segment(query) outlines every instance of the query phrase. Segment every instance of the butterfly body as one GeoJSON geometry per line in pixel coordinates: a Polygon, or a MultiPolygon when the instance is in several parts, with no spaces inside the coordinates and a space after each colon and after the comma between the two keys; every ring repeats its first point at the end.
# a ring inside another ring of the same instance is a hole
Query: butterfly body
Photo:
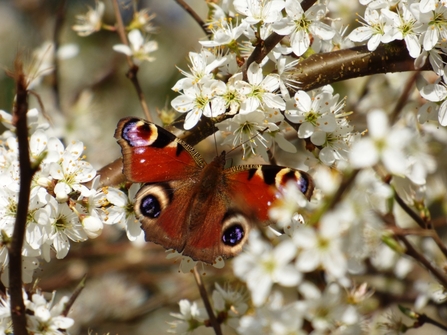
{"type": "Polygon", "coordinates": [[[232,257],[240,251],[248,236],[249,230],[255,225],[268,222],[268,208],[275,199],[278,189],[289,181],[294,181],[304,194],[310,199],[313,189],[312,179],[307,173],[292,169],[267,165],[245,165],[225,168],[225,152],[218,156],[208,165],[195,149],[164,129],[144,120],[136,118],[124,118],[119,122],[115,135],[122,149],[123,155],[123,171],[128,181],[145,183],[135,197],[135,211],[145,233],[145,239],[162,245],[167,249],[172,248],[194,259],[209,263],[213,263],[217,257],[232,257]]]}

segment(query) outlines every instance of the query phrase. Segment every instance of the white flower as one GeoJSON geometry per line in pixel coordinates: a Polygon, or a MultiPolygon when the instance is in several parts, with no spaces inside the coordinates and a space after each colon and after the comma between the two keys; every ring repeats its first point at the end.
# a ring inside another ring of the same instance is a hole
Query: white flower
{"type": "Polygon", "coordinates": [[[0,297],[0,333],[3,334],[13,334],[13,332],[11,316],[10,297],[8,293],[6,293],[5,299],[2,297],[0,297]]]}
{"type": "Polygon", "coordinates": [[[179,273],[191,273],[195,266],[197,265],[198,261],[194,261],[191,257],[187,256],[183,256],[182,253],[177,252],[176,250],[170,249],[166,251],[167,255],[166,257],[167,259],[171,259],[180,260],[179,271],[179,273]]]}
{"type": "Polygon", "coordinates": [[[240,114],[248,114],[263,106],[264,104],[268,107],[283,110],[285,109],[285,103],[281,96],[274,93],[279,87],[279,76],[276,74],[269,74],[264,78],[261,67],[254,61],[249,67],[247,71],[248,83],[244,81],[239,81],[235,83],[235,86],[241,95],[245,98],[242,103],[240,109],[240,114]]]}
{"type": "Polygon", "coordinates": [[[261,239],[258,231],[251,231],[249,238],[247,252],[243,252],[234,259],[233,266],[235,275],[245,281],[251,293],[253,304],[258,307],[263,304],[268,296],[274,283],[288,287],[297,285],[301,279],[300,273],[290,263],[295,256],[296,252],[296,248],[291,240],[284,240],[272,249],[271,245],[261,239]]]}
{"type": "Polygon", "coordinates": [[[95,177],[96,172],[89,162],[83,161],[81,156],[83,151],[83,143],[79,141],[75,141],[72,143],[63,151],[63,145],[57,138],[51,138],[48,143],[48,154],[45,161],[50,163],[49,172],[52,178],[58,181],[54,189],[54,192],[58,201],[62,202],[68,200],[68,194],[73,190],[77,191],[81,193],[86,192],[88,195],[89,189],[85,186],[81,184],[89,181],[95,177]]]}
{"type": "Polygon", "coordinates": [[[220,105],[221,103],[224,107],[226,111],[229,109],[228,114],[236,114],[240,107],[243,97],[237,89],[236,84],[238,81],[242,80],[242,73],[236,73],[228,79],[226,85],[226,89],[221,95],[216,97],[216,99],[221,99],[220,105]]]}
{"type": "Polygon", "coordinates": [[[303,10],[299,1],[297,0],[286,0],[285,11],[286,9],[287,16],[278,22],[273,24],[273,30],[280,35],[291,35],[290,37],[292,49],[295,55],[300,56],[306,52],[310,45],[310,35],[313,35],[323,40],[329,40],[333,38],[335,34],[335,30],[320,21],[326,14],[327,8],[323,5],[312,5],[305,13],[303,10]]]}
{"type": "Polygon", "coordinates": [[[389,38],[382,41],[386,43],[390,42],[395,39],[400,40],[404,39],[408,50],[411,57],[416,58],[418,57],[421,51],[421,45],[419,40],[420,32],[422,25],[421,23],[416,21],[416,19],[406,4],[399,2],[398,13],[393,12],[388,9],[382,9],[382,13],[392,24],[391,29],[388,33],[389,38]]]}
{"type": "Polygon", "coordinates": [[[239,322],[239,318],[244,315],[248,308],[247,304],[245,303],[246,297],[240,292],[229,289],[224,289],[216,283],[215,285],[216,289],[213,291],[212,298],[214,310],[215,310],[217,315],[223,312],[226,317],[224,322],[233,328],[237,328],[239,322]]]}
{"type": "Polygon", "coordinates": [[[285,228],[286,226],[291,224],[293,217],[295,217],[298,210],[305,207],[308,202],[304,195],[298,188],[295,182],[288,182],[285,187],[280,190],[276,196],[277,199],[275,200],[269,209],[268,213],[270,219],[274,221],[281,228],[285,228]]]}
{"type": "Polygon", "coordinates": [[[224,17],[219,20],[219,22],[213,23],[211,27],[211,30],[213,38],[212,40],[204,41],[198,41],[205,47],[215,47],[225,45],[231,45],[244,33],[248,26],[248,23],[244,21],[233,23],[233,19],[224,17]],[[216,30],[215,26],[219,27],[216,30]]]}
{"type": "Polygon", "coordinates": [[[388,122],[388,116],[383,110],[372,110],[367,116],[369,137],[365,137],[353,144],[350,154],[350,161],[354,168],[362,168],[372,166],[381,161],[389,172],[395,174],[404,174],[408,166],[407,158],[403,150],[406,144],[410,139],[412,135],[408,129],[395,127],[390,129],[388,122]]]}
{"type": "Polygon", "coordinates": [[[191,73],[189,73],[183,70],[179,69],[182,74],[186,77],[179,80],[172,88],[176,92],[183,90],[185,86],[189,88],[193,85],[199,83],[203,79],[209,80],[213,78],[212,71],[224,64],[227,59],[226,57],[217,57],[208,50],[203,49],[200,53],[189,52],[189,55],[191,66],[189,66],[191,73]]]}
{"type": "Polygon", "coordinates": [[[101,220],[99,218],[92,216],[87,216],[82,219],[82,225],[84,229],[85,232],[89,238],[94,239],[98,237],[102,232],[103,228],[103,224],[101,220]]]}
{"type": "Polygon", "coordinates": [[[36,293],[32,295],[32,300],[26,302],[26,308],[32,312],[32,315],[27,315],[27,329],[32,333],[42,335],[62,335],[67,332],[62,331],[69,328],[74,324],[74,320],[62,315],[66,304],[70,298],[64,296],[57,304],[53,304],[55,294],[50,302],[47,302],[42,294],[36,293]]]}
{"type": "Polygon", "coordinates": [[[71,28],[75,31],[81,36],[87,36],[91,34],[100,30],[101,29],[102,21],[103,13],[104,15],[105,6],[103,2],[96,0],[96,6],[94,9],[89,7],[88,12],[84,15],[77,15],[78,24],[75,25],[71,28]]]}
{"type": "Polygon", "coordinates": [[[378,10],[374,10],[369,7],[367,7],[365,11],[365,15],[364,19],[366,23],[361,23],[364,25],[355,29],[349,34],[348,38],[355,42],[360,42],[368,40],[367,45],[369,51],[374,51],[383,40],[387,30],[392,28],[390,26],[386,26],[387,21],[385,16],[379,14],[378,10]]]}
{"type": "Polygon", "coordinates": [[[187,113],[184,125],[185,131],[193,128],[201,118],[202,114],[208,117],[215,117],[225,112],[225,101],[222,99],[215,99],[215,95],[220,95],[224,93],[226,89],[225,85],[221,80],[206,79],[202,79],[199,83],[195,84],[184,82],[183,93],[172,100],[171,104],[174,109],[181,113],[187,113]]]}
{"type": "Polygon", "coordinates": [[[269,127],[269,130],[273,132],[279,129],[274,123],[265,123],[265,113],[259,111],[255,111],[248,114],[238,114],[232,118],[223,121],[216,125],[220,131],[227,133],[223,144],[230,144],[234,147],[241,145],[243,150],[243,155],[244,159],[248,154],[263,154],[266,150],[267,144],[266,146],[267,141],[260,132],[269,127]]]}
{"type": "Polygon", "coordinates": [[[53,199],[50,203],[53,210],[51,217],[51,227],[50,240],[56,252],[56,257],[60,259],[64,258],[68,253],[70,246],[69,239],[76,242],[86,241],[87,237],[83,229],[78,216],[66,203],[58,203],[53,199]]]}
{"type": "Polygon", "coordinates": [[[295,123],[299,123],[298,138],[308,138],[312,136],[316,130],[320,130],[324,132],[333,132],[336,128],[336,119],[331,110],[338,100],[338,96],[333,97],[331,93],[326,91],[317,94],[313,93],[311,97],[307,92],[299,90],[295,93],[294,100],[294,105],[287,108],[286,113],[286,118],[295,123]]]}
{"type": "Polygon", "coordinates": [[[131,46],[129,46],[122,44],[114,45],[113,50],[123,53],[128,56],[133,57],[134,61],[138,63],[141,61],[153,61],[156,59],[150,56],[150,54],[158,49],[158,45],[156,41],[145,41],[145,39],[139,30],[134,29],[129,32],[128,37],[131,46]]]}
{"type": "Polygon", "coordinates": [[[431,283],[425,282],[421,280],[417,280],[414,284],[415,289],[419,294],[415,302],[415,309],[418,311],[422,311],[426,306],[429,300],[431,300],[438,304],[447,301],[447,290],[443,286],[438,283],[431,283]]]}
{"type": "Polygon", "coordinates": [[[142,9],[134,13],[134,15],[133,19],[128,28],[129,30],[137,29],[141,30],[147,33],[155,33],[158,29],[153,25],[152,20],[157,16],[154,14],[149,14],[149,9],[142,9]]]}
{"type": "Polygon", "coordinates": [[[238,329],[238,334],[251,335],[258,335],[262,334],[281,335],[293,334],[298,335],[305,335],[308,333],[303,330],[303,318],[305,305],[298,301],[284,306],[282,295],[279,292],[275,291],[269,296],[269,299],[265,305],[255,308],[253,312],[243,316],[241,319],[238,329]]]}
{"type": "Polygon", "coordinates": [[[184,299],[179,301],[180,313],[171,313],[171,316],[180,319],[169,323],[172,329],[169,329],[168,332],[173,333],[187,334],[197,328],[203,325],[203,322],[205,319],[206,312],[203,310],[198,308],[197,304],[193,301],[192,305],[190,301],[184,299]]]}
{"type": "Polygon", "coordinates": [[[303,226],[298,228],[292,236],[293,240],[299,251],[296,261],[296,266],[299,271],[306,272],[315,271],[319,266],[329,274],[337,278],[343,277],[347,270],[347,261],[342,251],[343,241],[341,236],[343,229],[336,223],[341,221],[340,216],[335,213],[327,213],[322,217],[318,230],[314,227],[303,226]]]}
{"type": "Polygon", "coordinates": [[[288,88],[292,88],[296,91],[298,90],[299,84],[296,80],[292,79],[295,71],[295,68],[299,62],[299,60],[293,60],[288,62],[286,57],[281,57],[276,61],[276,66],[278,71],[280,82],[280,90],[282,95],[284,99],[290,98],[290,96],[288,88]]]}
{"type": "Polygon", "coordinates": [[[265,23],[272,23],[276,21],[281,18],[281,11],[284,7],[284,0],[261,0],[257,1],[249,0],[234,0],[233,4],[236,11],[246,16],[245,21],[248,23],[253,25],[261,21],[265,23]]]}
{"type": "Polygon", "coordinates": [[[419,114],[420,122],[429,120],[433,118],[433,114],[436,114],[437,110],[438,119],[439,123],[443,126],[447,126],[447,87],[442,83],[436,83],[434,84],[429,84],[423,87],[420,91],[421,96],[426,99],[432,102],[442,102],[440,105],[427,103],[426,105],[421,107],[419,114]]]}
{"type": "MultiPolygon", "coordinates": [[[[356,325],[359,321],[359,314],[355,307],[356,306],[347,305],[343,300],[343,289],[337,284],[329,284],[322,293],[313,283],[305,282],[299,286],[299,291],[304,297],[304,305],[303,310],[305,314],[305,318],[311,323],[317,334],[324,334],[334,329],[335,325],[342,330],[342,325],[347,326],[356,325]]],[[[340,334],[351,334],[348,332],[340,332],[340,334]]],[[[359,333],[358,330],[352,334],[359,333]]]]}
{"type": "MultiPolygon", "coordinates": [[[[31,283],[33,280],[34,270],[36,270],[39,266],[39,262],[37,258],[35,257],[26,256],[22,256],[22,282],[25,284],[31,283]]],[[[4,264],[3,264],[2,268],[1,279],[2,283],[7,287],[9,287],[9,267],[4,264]]]]}
{"type": "Polygon", "coordinates": [[[115,188],[109,187],[106,193],[107,200],[115,206],[107,207],[107,216],[104,220],[105,223],[110,224],[119,224],[125,227],[128,239],[131,241],[135,241],[143,232],[141,228],[141,223],[136,219],[134,209],[135,196],[140,187],[139,184],[134,183],[128,190],[128,195],[121,191],[115,188]]]}
{"type": "Polygon", "coordinates": [[[424,29],[426,29],[422,34],[422,43],[424,50],[429,51],[435,47],[438,42],[445,41],[447,38],[447,7],[441,2],[437,2],[435,8],[425,13],[416,13],[420,17],[417,17],[418,21],[424,25],[424,29]]]}
{"type": "Polygon", "coordinates": [[[353,132],[354,127],[348,124],[347,119],[338,119],[337,127],[333,132],[316,131],[312,134],[311,139],[312,143],[318,146],[322,146],[318,156],[322,163],[328,166],[331,166],[339,160],[348,161],[350,147],[357,135],[357,134],[353,132]]]}

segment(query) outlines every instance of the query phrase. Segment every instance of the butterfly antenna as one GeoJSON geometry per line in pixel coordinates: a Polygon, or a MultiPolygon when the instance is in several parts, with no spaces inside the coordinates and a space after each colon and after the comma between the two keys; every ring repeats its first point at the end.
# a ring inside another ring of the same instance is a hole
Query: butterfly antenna
{"type": "Polygon", "coordinates": [[[219,155],[217,141],[216,132],[213,132],[214,140],[215,148],[216,156],[219,155]]]}

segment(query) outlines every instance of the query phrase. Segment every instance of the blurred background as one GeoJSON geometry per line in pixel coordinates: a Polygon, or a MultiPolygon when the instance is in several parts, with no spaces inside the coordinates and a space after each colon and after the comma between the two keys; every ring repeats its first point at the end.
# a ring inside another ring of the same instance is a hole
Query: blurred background
{"type": "MultiPolygon", "coordinates": [[[[74,139],[84,141],[86,158],[97,170],[121,156],[120,150],[113,136],[117,122],[122,117],[130,115],[144,117],[134,88],[126,76],[128,66],[124,55],[113,51],[111,46],[121,43],[116,33],[103,30],[88,37],[80,37],[71,28],[76,22],[76,15],[85,14],[89,7],[95,7],[94,1],[72,0],[0,0],[0,66],[6,70],[12,70],[15,58],[19,55],[30,69],[40,69],[48,72],[33,89],[40,96],[48,119],[54,130],[54,134],[67,143],[74,139]],[[57,57],[57,74],[51,60],[46,67],[36,63],[36,57],[43,59],[45,54],[52,56],[50,45],[59,40],[61,53],[57,57]]],[[[71,316],[77,321],[70,334],[164,334],[169,327],[167,322],[175,320],[168,312],[178,312],[178,301],[183,298],[193,300],[200,298],[192,275],[177,274],[179,264],[167,259],[164,248],[154,244],[132,245],[123,231],[114,226],[107,226],[99,238],[80,244],[71,243],[71,249],[66,259],[43,262],[34,277],[39,279],[37,285],[45,291],[57,290],[59,295],[70,295],[86,273],[87,277],[86,287],[73,306],[71,316]]],[[[198,40],[206,38],[204,32],[192,18],[173,0],[137,0],[137,9],[148,8],[157,15],[153,22],[159,31],[152,38],[158,42],[158,49],[154,54],[156,61],[140,65],[138,77],[150,110],[155,117],[160,110],[170,110],[170,102],[177,94],[170,89],[181,76],[176,66],[188,70],[188,51],[200,51],[198,40]]],[[[411,74],[406,73],[357,79],[333,85],[342,97],[348,95],[346,111],[355,110],[354,121],[361,132],[365,127],[364,117],[366,110],[374,107],[391,106],[411,74]]],[[[0,109],[11,112],[15,90],[13,80],[0,70],[0,109]]],[[[229,280],[236,289],[238,285],[229,266],[221,270],[206,266],[206,282],[211,292],[214,281],[222,284],[229,280]]],[[[358,1],[333,1],[333,7],[338,9],[338,15],[353,20],[358,1]]],[[[204,0],[186,1],[202,18],[206,18],[207,6],[204,0]]],[[[132,18],[133,2],[119,0],[124,5],[122,13],[125,24],[132,18]]],[[[115,22],[111,1],[104,1],[106,6],[104,21],[112,26],[115,22]]],[[[386,286],[392,291],[399,292],[404,286],[397,280],[386,286]]],[[[30,96],[30,106],[42,111],[37,98],[30,96]]],[[[405,108],[416,109],[417,91],[405,108]]],[[[213,334],[207,329],[196,333],[213,334]]],[[[225,329],[225,334],[231,334],[230,329],[225,329]]]]}

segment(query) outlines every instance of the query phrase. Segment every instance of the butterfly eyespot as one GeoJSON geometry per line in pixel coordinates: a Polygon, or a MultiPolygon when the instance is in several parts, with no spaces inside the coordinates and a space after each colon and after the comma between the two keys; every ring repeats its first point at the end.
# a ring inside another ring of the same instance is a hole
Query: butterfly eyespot
{"type": "Polygon", "coordinates": [[[248,232],[249,226],[247,220],[243,215],[239,213],[235,213],[230,211],[225,216],[223,222],[223,226],[221,239],[224,245],[231,247],[234,247],[242,243],[246,238],[248,232]]]}
{"type": "Polygon", "coordinates": [[[222,236],[222,240],[224,244],[230,246],[234,246],[240,243],[242,240],[245,234],[244,230],[242,226],[238,224],[237,224],[228,228],[224,231],[222,236]]]}
{"type": "Polygon", "coordinates": [[[158,130],[156,126],[152,124],[149,124],[137,119],[132,119],[123,126],[121,135],[124,140],[132,147],[142,147],[154,144],[158,137],[158,130]]]}
{"type": "Polygon", "coordinates": [[[284,168],[276,173],[275,180],[275,184],[277,188],[284,186],[289,182],[295,182],[299,190],[300,190],[309,200],[311,196],[313,191],[313,184],[311,181],[310,177],[307,173],[300,171],[295,170],[288,168],[284,168]]]}
{"type": "Polygon", "coordinates": [[[157,219],[161,215],[163,211],[169,204],[172,200],[172,189],[168,183],[162,183],[158,184],[150,184],[146,185],[140,189],[136,196],[135,209],[138,218],[144,217],[150,219],[157,219]]]}
{"type": "Polygon", "coordinates": [[[150,195],[143,198],[140,205],[140,211],[143,216],[151,218],[158,218],[161,213],[161,208],[160,203],[156,197],[152,195],[150,195]]]}

